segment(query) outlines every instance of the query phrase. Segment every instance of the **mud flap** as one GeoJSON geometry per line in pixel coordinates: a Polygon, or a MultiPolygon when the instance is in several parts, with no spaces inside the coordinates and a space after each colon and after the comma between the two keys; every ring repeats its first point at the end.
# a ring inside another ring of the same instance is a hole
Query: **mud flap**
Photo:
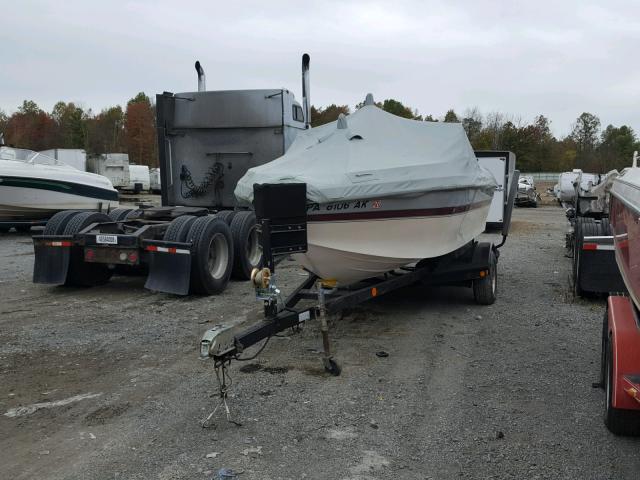
{"type": "Polygon", "coordinates": [[[144,249],[148,252],[149,258],[149,273],[144,287],[150,290],[179,295],[187,295],[189,292],[191,268],[191,257],[190,244],[186,243],[159,241],[144,241],[144,249]]]}
{"type": "Polygon", "coordinates": [[[33,283],[60,285],[65,283],[69,266],[72,243],[72,237],[50,236],[33,236],[34,244],[35,259],[33,275],[33,283]]]}

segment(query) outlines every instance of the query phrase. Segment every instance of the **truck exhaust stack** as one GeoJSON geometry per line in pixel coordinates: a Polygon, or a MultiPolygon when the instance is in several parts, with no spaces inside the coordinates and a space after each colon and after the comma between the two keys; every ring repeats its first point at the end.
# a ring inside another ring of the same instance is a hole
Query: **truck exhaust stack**
{"type": "Polygon", "coordinates": [[[305,53],[302,57],[302,97],[303,105],[306,127],[309,128],[311,122],[310,113],[310,93],[309,72],[310,56],[305,53]]]}
{"type": "Polygon", "coordinates": [[[198,76],[198,91],[201,92],[206,91],[206,76],[204,70],[201,65],[199,61],[196,61],[195,66],[198,76]]]}

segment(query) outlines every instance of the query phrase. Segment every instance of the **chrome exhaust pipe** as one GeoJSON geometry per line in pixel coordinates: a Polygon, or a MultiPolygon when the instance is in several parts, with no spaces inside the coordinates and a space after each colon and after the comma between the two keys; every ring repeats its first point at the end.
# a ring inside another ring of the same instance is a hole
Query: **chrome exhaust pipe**
{"type": "Polygon", "coordinates": [[[204,70],[201,65],[199,61],[196,61],[195,66],[198,76],[198,91],[201,92],[206,91],[206,76],[204,70]]]}
{"type": "Polygon", "coordinates": [[[310,100],[310,91],[309,74],[310,56],[305,53],[302,57],[302,97],[306,128],[310,127],[311,120],[310,113],[311,115],[310,108],[311,107],[310,100]]]}

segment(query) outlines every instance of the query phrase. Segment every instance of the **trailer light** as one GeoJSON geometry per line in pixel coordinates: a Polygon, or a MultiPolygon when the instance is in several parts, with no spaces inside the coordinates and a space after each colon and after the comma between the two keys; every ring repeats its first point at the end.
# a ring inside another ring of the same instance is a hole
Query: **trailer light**
{"type": "Polygon", "coordinates": [[[486,275],[486,271],[482,270],[484,271],[480,271],[480,274],[479,274],[481,278],[485,277],[486,275]]]}
{"type": "Polygon", "coordinates": [[[371,290],[371,295],[372,297],[376,297],[378,294],[377,288],[373,287],[371,290]]]}
{"type": "Polygon", "coordinates": [[[128,258],[129,262],[134,263],[136,263],[138,259],[138,255],[137,252],[133,251],[128,254],[128,258]]]}
{"type": "Polygon", "coordinates": [[[121,252],[119,255],[119,259],[122,261],[126,261],[127,259],[127,254],[125,252],[121,252]]]}
{"type": "Polygon", "coordinates": [[[92,249],[86,249],[85,252],[85,260],[90,261],[94,259],[95,259],[95,251],[92,249]]]}

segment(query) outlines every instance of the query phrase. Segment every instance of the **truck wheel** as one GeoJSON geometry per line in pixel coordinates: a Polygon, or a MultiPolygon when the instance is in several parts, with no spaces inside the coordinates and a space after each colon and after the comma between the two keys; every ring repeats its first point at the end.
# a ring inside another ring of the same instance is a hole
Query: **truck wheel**
{"type": "MultiPolygon", "coordinates": [[[[93,286],[102,284],[107,282],[112,275],[113,271],[103,264],[84,262],[83,253],[82,248],[72,247],[71,251],[69,267],[65,284],[71,286],[93,286]]],[[[110,222],[112,221],[107,214],[94,212],[79,212],[70,219],[64,230],[63,235],[74,235],[93,223],[100,222],[110,222]]]]}
{"type": "Polygon", "coordinates": [[[217,217],[223,220],[227,225],[231,226],[231,223],[237,212],[232,210],[226,210],[224,211],[220,211],[216,213],[216,217],[217,217]]]}
{"type": "Polygon", "coordinates": [[[227,286],[232,269],[233,259],[233,241],[230,228],[225,222],[214,216],[198,217],[191,226],[186,241],[192,243],[191,249],[192,261],[191,268],[190,289],[193,294],[211,295],[223,291],[227,286]]]}
{"type": "Polygon", "coordinates": [[[608,338],[606,352],[606,366],[605,389],[605,410],[604,423],[611,432],[617,435],[632,436],[636,436],[640,435],[640,410],[630,410],[613,408],[613,394],[615,387],[615,381],[613,377],[613,357],[612,338],[608,338]]]}
{"type": "Polygon", "coordinates": [[[489,257],[489,273],[483,277],[473,280],[473,288],[474,298],[477,303],[483,305],[490,305],[495,302],[497,293],[497,262],[495,254],[492,248],[489,257]]]}
{"type": "Polygon", "coordinates": [[[108,216],[110,217],[112,221],[119,221],[124,220],[127,216],[134,209],[121,208],[117,208],[109,212],[108,216]]]}
{"type": "Polygon", "coordinates": [[[43,235],[62,235],[64,231],[66,226],[73,216],[81,212],[80,211],[74,210],[67,210],[56,213],[47,222],[43,231],[43,235]]]}
{"type": "Polygon", "coordinates": [[[243,211],[237,213],[233,218],[230,226],[233,237],[235,255],[233,269],[233,277],[237,279],[244,280],[249,279],[254,268],[259,268],[262,262],[262,252],[260,246],[255,214],[250,211],[243,211]]]}
{"type": "Polygon", "coordinates": [[[162,240],[176,242],[185,242],[188,234],[193,223],[197,217],[190,215],[183,215],[173,220],[167,229],[162,240]]]}
{"type": "Polygon", "coordinates": [[[142,215],[143,211],[142,209],[131,209],[126,216],[124,216],[123,220],[137,219],[138,218],[142,215]]]}

